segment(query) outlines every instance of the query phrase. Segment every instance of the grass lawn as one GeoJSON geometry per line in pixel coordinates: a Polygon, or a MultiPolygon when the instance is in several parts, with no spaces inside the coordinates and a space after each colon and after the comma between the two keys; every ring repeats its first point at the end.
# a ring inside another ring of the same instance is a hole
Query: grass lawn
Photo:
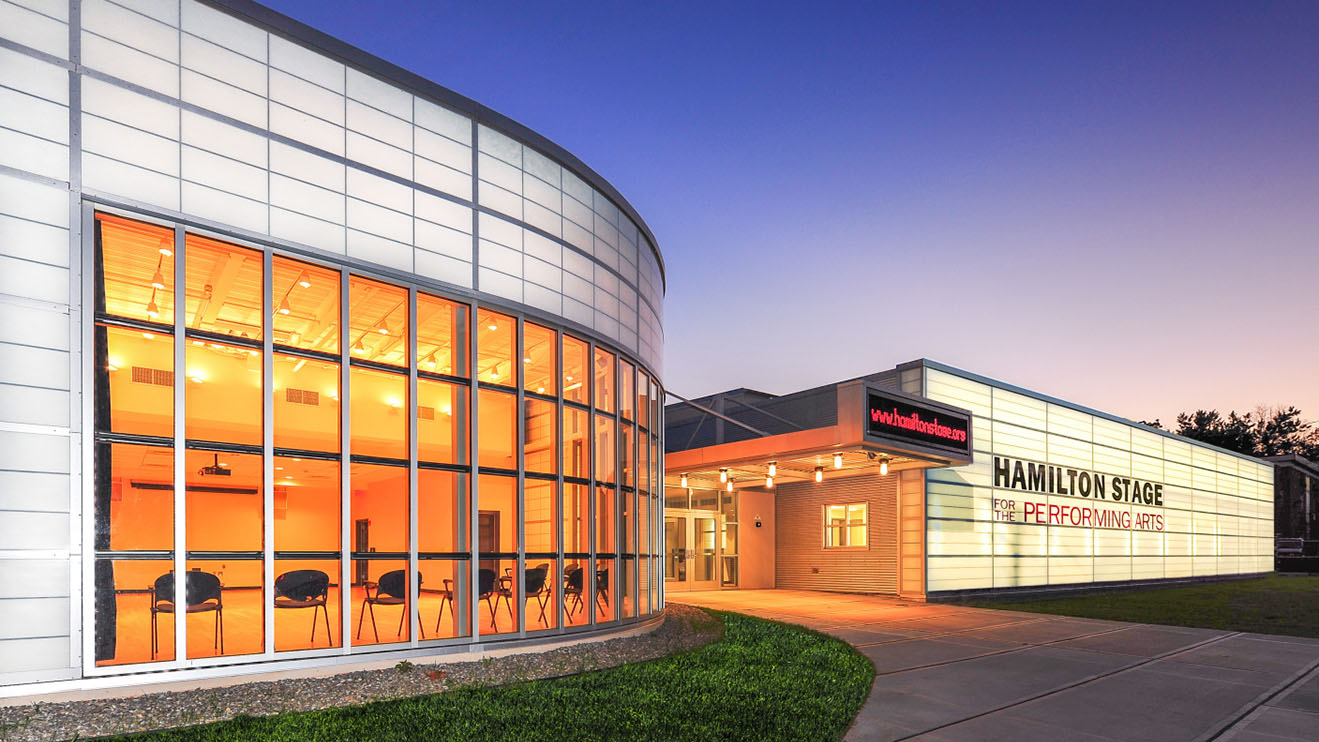
{"type": "Polygon", "coordinates": [[[1271,575],[1263,578],[1067,598],[985,602],[976,604],[983,607],[1103,619],[1319,638],[1319,576],[1293,577],[1271,575]]]}
{"type": "Polygon", "coordinates": [[[647,662],[590,673],[499,688],[464,688],[436,695],[271,717],[242,717],[226,722],[119,738],[125,740],[464,740],[813,740],[837,740],[844,733],[867,694],[874,673],[870,662],[842,641],[801,628],[730,613],[716,613],[724,623],[725,637],[701,649],[647,662]]]}

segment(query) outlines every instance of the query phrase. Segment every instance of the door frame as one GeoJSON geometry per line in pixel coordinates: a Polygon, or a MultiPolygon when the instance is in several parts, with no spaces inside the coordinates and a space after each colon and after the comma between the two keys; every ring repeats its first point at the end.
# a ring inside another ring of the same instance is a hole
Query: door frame
{"type": "MultiPolygon", "coordinates": [[[[677,580],[669,578],[666,571],[664,582],[666,590],[679,592],[722,589],[720,574],[722,567],[722,547],[720,535],[723,523],[723,515],[721,511],[696,509],[665,508],[664,515],[667,530],[670,518],[677,518],[685,530],[686,542],[686,580],[677,580]],[[697,518],[708,519],[714,521],[714,550],[712,556],[713,564],[709,580],[697,580],[695,566],[697,535],[695,523],[697,518]]],[[[674,556],[666,554],[664,558],[669,559],[674,556]]]]}

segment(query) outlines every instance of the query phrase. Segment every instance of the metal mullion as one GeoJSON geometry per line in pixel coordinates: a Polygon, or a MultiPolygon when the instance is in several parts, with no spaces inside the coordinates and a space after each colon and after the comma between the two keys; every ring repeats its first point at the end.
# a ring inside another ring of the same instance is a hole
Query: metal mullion
{"type": "MultiPolygon", "coordinates": [[[[469,638],[474,643],[479,643],[481,625],[478,594],[479,583],[479,406],[476,370],[478,347],[476,326],[479,303],[474,299],[469,306],[468,340],[469,348],[467,363],[469,396],[468,415],[469,455],[471,467],[468,524],[469,545],[468,586],[465,597],[468,605],[469,621],[469,638]]],[[[473,123],[474,141],[476,124],[473,123]]],[[[473,220],[475,229],[476,219],[474,215],[473,220]]]]}
{"type": "Polygon", "coordinates": [[[82,641],[81,666],[85,674],[96,667],[95,638],[96,546],[95,537],[95,482],[94,469],[96,444],[94,436],[95,420],[93,412],[95,405],[95,322],[90,319],[95,313],[95,232],[94,208],[84,202],[81,207],[82,225],[80,265],[82,269],[79,291],[80,303],[78,334],[80,341],[73,347],[82,349],[79,359],[80,376],[78,383],[82,398],[80,409],[80,471],[75,478],[81,489],[81,577],[80,583],[75,583],[74,589],[79,591],[81,608],[80,625],[70,629],[75,632],[81,630],[82,641]]]}
{"type": "Polygon", "coordinates": [[[351,654],[352,600],[351,521],[350,440],[351,433],[350,394],[350,345],[346,340],[349,331],[350,275],[346,266],[339,269],[340,288],[339,347],[340,365],[340,446],[341,515],[340,596],[341,641],[340,654],[351,654]]]}
{"type": "Polygon", "coordinates": [[[183,227],[176,225],[174,229],[174,332],[173,339],[175,382],[173,389],[174,403],[174,448],[173,452],[174,486],[174,597],[175,649],[174,666],[181,666],[186,656],[186,503],[186,473],[185,448],[186,432],[185,383],[180,383],[186,376],[185,338],[186,322],[186,234],[183,227]]]}
{"type": "Polygon", "coordinates": [[[564,515],[565,511],[566,493],[564,478],[564,450],[565,434],[563,422],[564,405],[563,400],[565,395],[563,379],[563,330],[556,327],[555,334],[554,365],[553,372],[557,393],[555,403],[555,425],[558,434],[555,439],[557,450],[554,455],[556,466],[556,486],[557,490],[556,517],[557,522],[553,527],[556,538],[556,572],[552,582],[553,599],[557,616],[557,633],[563,633],[566,629],[566,617],[562,594],[564,585],[565,551],[564,515]]]}
{"type": "Polygon", "coordinates": [[[517,618],[517,635],[523,638],[526,634],[526,604],[524,571],[526,550],[525,535],[526,510],[525,505],[525,450],[527,438],[525,397],[526,371],[522,360],[525,356],[525,319],[520,315],[516,317],[515,326],[513,372],[516,389],[516,431],[517,483],[516,498],[518,542],[514,584],[510,586],[510,592],[517,596],[520,602],[517,618]]]}
{"type": "Polygon", "coordinates": [[[590,618],[588,626],[596,626],[596,598],[598,561],[597,486],[596,473],[598,453],[595,449],[596,441],[595,428],[595,374],[594,370],[595,344],[593,340],[588,340],[587,344],[583,384],[586,390],[587,409],[586,414],[589,457],[587,474],[590,481],[588,488],[588,551],[590,556],[583,585],[586,596],[586,608],[590,618]]]}
{"type": "Polygon", "coordinates": [[[615,354],[612,365],[613,387],[613,412],[615,439],[613,443],[614,453],[614,494],[615,510],[614,529],[615,535],[612,595],[613,599],[610,605],[615,621],[621,621],[623,617],[622,607],[624,578],[622,574],[626,560],[624,556],[626,544],[626,536],[625,497],[623,469],[626,456],[621,444],[623,439],[623,423],[620,399],[622,368],[622,356],[615,354]]]}
{"type": "MultiPolygon", "coordinates": [[[[657,444],[653,455],[656,457],[655,467],[656,487],[659,491],[656,504],[663,510],[664,501],[664,457],[666,432],[664,422],[663,387],[655,380],[651,390],[652,401],[651,424],[656,429],[657,444]]],[[[659,547],[658,556],[660,566],[654,573],[658,583],[656,613],[663,609],[666,593],[666,586],[663,576],[663,566],[667,558],[665,540],[661,531],[656,532],[659,547]]],[[[660,523],[662,528],[663,520],[661,516],[660,523]]]]}
{"type": "MultiPolygon", "coordinates": [[[[417,412],[418,408],[417,343],[417,289],[411,285],[408,289],[408,337],[407,362],[408,366],[409,482],[409,542],[408,559],[410,602],[408,607],[409,621],[420,626],[420,588],[418,554],[418,493],[417,412]]],[[[420,631],[412,629],[410,622],[409,629],[411,638],[410,646],[417,647],[420,640],[420,631]]]]}
{"type": "Polygon", "coordinates": [[[270,250],[265,250],[263,256],[263,289],[262,306],[263,326],[262,373],[263,429],[262,463],[263,471],[263,597],[262,610],[264,618],[264,657],[274,659],[274,620],[273,597],[274,567],[274,527],[273,424],[273,315],[271,311],[273,290],[273,256],[270,250]]]}

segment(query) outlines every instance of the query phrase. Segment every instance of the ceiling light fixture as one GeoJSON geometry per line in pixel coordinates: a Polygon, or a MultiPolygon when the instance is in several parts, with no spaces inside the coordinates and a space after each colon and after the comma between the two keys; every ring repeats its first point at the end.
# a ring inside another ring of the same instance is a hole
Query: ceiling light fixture
{"type": "Polygon", "coordinates": [[[280,304],[278,308],[278,313],[283,315],[287,315],[291,314],[291,308],[288,302],[287,297],[281,298],[280,304]]]}
{"type": "Polygon", "coordinates": [[[881,459],[879,469],[880,475],[888,475],[888,461],[886,457],[885,459],[881,459]]]}
{"type": "Polygon", "coordinates": [[[814,479],[816,483],[822,482],[824,470],[822,466],[817,466],[814,470],[814,479]]]}
{"type": "Polygon", "coordinates": [[[389,330],[386,320],[382,319],[375,329],[382,334],[389,335],[389,330]]]}
{"type": "Polygon", "coordinates": [[[159,316],[159,309],[155,301],[151,299],[146,306],[146,313],[150,319],[157,319],[159,316]]]}
{"type": "Polygon", "coordinates": [[[307,278],[306,271],[300,274],[298,282],[297,282],[299,286],[305,289],[311,287],[311,284],[307,278]]]}
{"type": "Polygon", "coordinates": [[[684,488],[688,488],[688,476],[686,473],[682,473],[680,479],[680,486],[684,488]]]}
{"type": "Polygon", "coordinates": [[[835,452],[833,455],[833,465],[835,469],[841,469],[843,465],[843,457],[841,452],[835,452]]]}
{"type": "Polygon", "coordinates": [[[151,283],[152,287],[158,289],[164,289],[165,287],[164,280],[162,272],[158,268],[155,272],[152,278],[151,283]]]}
{"type": "Polygon", "coordinates": [[[494,331],[498,330],[498,325],[496,321],[492,319],[488,324],[488,328],[490,331],[494,331]]]}
{"type": "Polygon", "coordinates": [[[734,491],[733,480],[729,479],[726,485],[726,491],[730,493],[734,491]]]}
{"type": "Polygon", "coordinates": [[[729,482],[728,468],[722,468],[719,470],[720,476],[720,482],[729,482]]]}
{"type": "Polygon", "coordinates": [[[777,475],[777,461],[771,461],[768,465],[768,476],[772,478],[777,475]]]}
{"type": "Polygon", "coordinates": [[[361,354],[365,354],[366,350],[360,338],[352,345],[352,351],[361,354]]]}
{"type": "Polygon", "coordinates": [[[765,487],[768,489],[772,489],[774,486],[774,478],[771,476],[767,476],[765,482],[765,487]]]}

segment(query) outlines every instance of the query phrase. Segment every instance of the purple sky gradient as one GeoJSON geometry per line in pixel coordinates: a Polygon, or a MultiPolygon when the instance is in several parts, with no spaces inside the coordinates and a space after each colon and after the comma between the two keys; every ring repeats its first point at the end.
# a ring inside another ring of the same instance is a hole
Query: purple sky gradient
{"type": "Polygon", "coordinates": [[[265,0],[274,8],[504,112],[561,144],[605,176],[630,199],[656,233],[668,265],[666,383],[688,397],[739,386],[787,392],[877,370],[923,356],[1127,417],[1172,419],[1180,409],[1288,403],[1319,419],[1319,34],[1317,3],[728,3],[578,3],[265,0]]]}

